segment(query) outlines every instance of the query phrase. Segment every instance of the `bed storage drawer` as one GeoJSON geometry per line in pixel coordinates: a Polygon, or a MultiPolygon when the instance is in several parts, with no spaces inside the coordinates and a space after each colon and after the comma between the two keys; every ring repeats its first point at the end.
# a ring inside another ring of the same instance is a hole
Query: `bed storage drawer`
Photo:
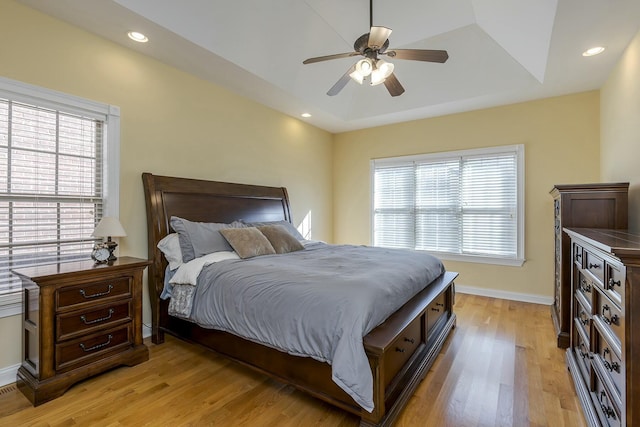
{"type": "Polygon", "coordinates": [[[389,384],[411,357],[419,346],[423,341],[423,315],[413,320],[400,334],[392,343],[385,352],[384,357],[384,370],[385,386],[389,384]]]}
{"type": "Polygon", "coordinates": [[[430,339],[433,334],[437,329],[436,327],[440,321],[444,321],[446,317],[447,311],[446,300],[447,296],[446,293],[442,293],[427,307],[427,339],[430,339]]]}

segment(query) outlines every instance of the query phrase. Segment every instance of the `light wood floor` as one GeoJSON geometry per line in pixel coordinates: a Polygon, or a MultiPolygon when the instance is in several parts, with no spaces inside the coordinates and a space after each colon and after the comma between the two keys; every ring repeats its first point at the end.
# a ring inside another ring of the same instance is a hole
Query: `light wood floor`
{"type": "MultiPolygon", "coordinates": [[[[167,343],[157,346],[150,344],[150,361],[134,367],[122,367],[75,385],[62,397],[35,408],[17,391],[6,387],[0,395],[0,426],[202,426],[358,426],[357,418],[281,384],[227,361],[216,355],[167,336],[167,343]]],[[[397,426],[456,426],[581,426],[585,425],[564,361],[564,352],[556,348],[549,307],[490,298],[458,294],[456,300],[457,325],[431,370],[400,417],[397,426]]]]}

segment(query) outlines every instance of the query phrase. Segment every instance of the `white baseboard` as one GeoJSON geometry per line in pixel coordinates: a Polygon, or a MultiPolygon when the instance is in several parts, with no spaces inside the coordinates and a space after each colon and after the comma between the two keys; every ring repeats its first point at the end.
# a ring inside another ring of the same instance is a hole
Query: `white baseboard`
{"type": "Polygon", "coordinates": [[[554,301],[553,297],[548,297],[539,295],[527,294],[482,288],[460,285],[456,283],[455,288],[456,292],[481,296],[524,302],[545,305],[551,305],[554,301]]]}
{"type": "Polygon", "coordinates": [[[17,371],[21,364],[14,365],[3,368],[0,369],[0,387],[16,382],[17,371]]]}

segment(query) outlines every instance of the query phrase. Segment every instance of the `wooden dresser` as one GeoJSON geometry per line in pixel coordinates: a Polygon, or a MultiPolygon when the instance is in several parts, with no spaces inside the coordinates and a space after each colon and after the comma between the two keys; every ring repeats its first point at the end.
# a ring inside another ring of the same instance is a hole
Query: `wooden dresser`
{"type": "Polygon", "coordinates": [[[18,388],[35,406],[60,396],[74,383],[120,365],[133,365],[148,360],[148,350],[142,339],[142,279],[143,271],[150,261],[128,257],[123,257],[109,265],[85,261],[64,263],[12,270],[21,278],[23,293],[23,362],[18,370],[17,381],[18,388]]]}
{"type": "Polygon", "coordinates": [[[566,358],[584,414],[589,426],[640,426],[640,235],[630,234],[623,230],[591,229],[570,228],[564,231],[570,236],[572,251],[572,327],[569,347],[566,358]]]}
{"type": "Polygon", "coordinates": [[[602,184],[556,185],[550,192],[554,200],[555,275],[554,282],[554,303],[551,308],[551,314],[557,338],[557,346],[561,348],[567,348],[569,344],[569,338],[571,326],[570,311],[571,250],[568,236],[561,231],[565,227],[623,229],[627,229],[628,201],[628,183],[608,183],[602,184]]]}

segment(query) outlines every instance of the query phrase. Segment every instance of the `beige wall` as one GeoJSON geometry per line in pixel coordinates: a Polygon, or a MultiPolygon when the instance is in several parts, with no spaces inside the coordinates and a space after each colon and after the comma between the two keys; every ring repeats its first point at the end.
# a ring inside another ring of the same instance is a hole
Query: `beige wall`
{"type": "Polygon", "coordinates": [[[513,292],[551,298],[553,294],[553,216],[552,199],[549,193],[554,184],[597,182],[599,178],[599,96],[597,91],[573,95],[375,128],[336,135],[334,145],[334,239],[336,243],[370,244],[370,159],[377,158],[516,144],[525,144],[525,264],[520,268],[461,262],[446,262],[447,269],[461,273],[457,283],[461,285],[505,292],[513,292]]]}
{"type": "MultiPolygon", "coordinates": [[[[0,76],[17,80],[101,102],[121,107],[121,176],[120,219],[129,236],[121,240],[120,254],[147,257],[145,210],[141,177],[142,172],[245,183],[254,183],[288,187],[293,218],[297,224],[311,211],[313,236],[325,240],[332,239],[332,134],[250,101],[149,58],[8,0],[1,0],[0,5],[0,76]]],[[[18,317],[0,319],[1,342],[21,343],[18,317]]],[[[0,349],[0,369],[20,362],[20,348],[16,345],[0,349]]],[[[151,323],[145,289],[145,323],[151,323]]]]}
{"type": "Polygon", "coordinates": [[[601,176],[603,181],[621,181],[630,182],[629,199],[630,203],[629,216],[629,228],[636,233],[640,232],[640,33],[639,31],[627,49],[601,90],[601,176]]]}

